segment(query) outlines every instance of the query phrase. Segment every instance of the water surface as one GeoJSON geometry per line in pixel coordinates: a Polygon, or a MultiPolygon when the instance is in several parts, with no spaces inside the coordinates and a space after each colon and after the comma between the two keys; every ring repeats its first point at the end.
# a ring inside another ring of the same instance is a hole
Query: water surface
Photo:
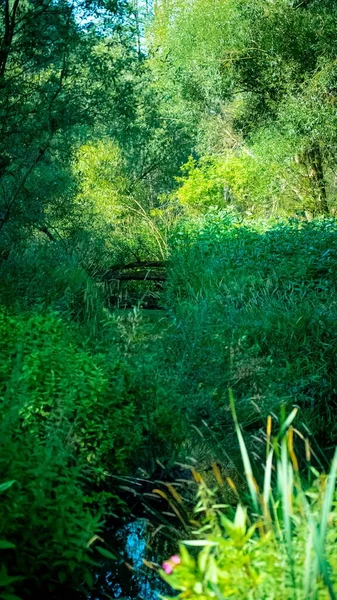
{"type": "Polygon", "coordinates": [[[118,557],[118,561],[104,560],[95,574],[95,581],[94,592],[90,595],[90,600],[118,599],[123,600],[158,600],[160,595],[171,596],[175,594],[161,578],[159,574],[155,569],[151,569],[144,565],[143,560],[160,564],[177,550],[177,545],[175,541],[167,538],[163,533],[159,532],[153,537],[154,530],[146,519],[135,519],[119,529],[109,533],[109,540],[107,535],[104,536],[112,550],[118,557]]]}

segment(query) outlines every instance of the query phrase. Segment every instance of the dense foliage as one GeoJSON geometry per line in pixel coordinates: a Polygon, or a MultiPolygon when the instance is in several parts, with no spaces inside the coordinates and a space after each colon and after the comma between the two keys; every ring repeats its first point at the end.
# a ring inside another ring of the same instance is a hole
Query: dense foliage
{"type": "MultiPolygon", "coordinates": [[[[164,479],[187,473],[191,461],[206,476],[212,462],[235,483],[242,481],[240,453],[227,397],[231,387],[253,462],[261,465],[261,440],[268,415],[279,421],[281,407],[299,409],[297,433],[310,441],[316,467],[326,467],[336,443],[336,310],[337,304],[336,147],[336,3],[331,0],[113,0],[1,0],[0,5],[0,529],[0,597],[4,600],[78,593],[88,597],[98,556],[112,557],[104,538],[105,524],[130,514],[133,480],[153,499],[151,478],[165,486],[164,479]]],[[[282,575],[284,554],[274,541],[265,540],[269,549],[262,570],[268,576],[270,556],[278,555],[280,587],[289,585],[282,575]]],[[[188,508],[182,519],[172,487],[158,493],[187,529],[188,508]]],[[[219,575],[218,598],[232,593],[219,575]]],[[[296,557],[299,570],[303,567],[302,531],[296,557]]],[[[294,526],[302,530],[302,505],[294,515],[294,526]]],[[[236,593],[248,598],[251,591],[245,586],[236,593]]],[[[224,531],[214,531],[221,547],[224,531]]],[[[194,579],[188,595],[197,594],[194,579]]],[[[199,558],[207,566],[212,554],[199,558]]],[[[269,594],[269,578],[262,594],[269,594]]]]}
{"type": "Polygon", "coordinates": [[[278,414],[279,403],[294,403],[303,409],[302,417],[307,427],[328,444],[336,440],[335,421],[335,349],[336,345],[335,328],[336,269],[337,265],[336,226],[334,221],[301,222],[297,221],[273,224],[240,225],[237,218],[215,211],[193,223],[189,220],[181,224],[173,241],[172,264],[169,274],[167,293],[170,311],[177,325],[173,343],[169,345],[181,370],[190,402],[200,401],[203,410],[200,416],[220,432],[223,426],[231,427],[226,398],[228,386],[233,388],[237,399],[241,423],[259,428],[270,413],[278,414]]]}
{"type": "MultiPolygon", "coordinates": [[[[206,176],[215,183],[221,181],[226,193],[235,204],[254,213],[275,214],[297,210],[306,210],[316,213],[326,213],[334,207],[335,192],[334,171],[336,163],[335,106],[336,73],[334,51],[336,44],[336,4],[330,1],[262,0],[231,0],[227,1],[197,0],[188,3],[181,0],[160,3],[153,28],[153,45],[158,51],[154,59],[155,71],[163,81],[174,105],[194,123],[197,130],[197,145],[199,152],[218,166],[215,172],[206,169],[206,176]]],[[[200,165],[201,174],[205,172],[205,162],[200,165]]]]}
{"type": "Polygon", "coordinates": [[[4,480],[14,482],[6,494],[7,502],[1,506],[1,536],[14,545],[6,565],[12,576],[24,575],[28,586],[37,578],[40,587],[47,583],[50,592],[57,582],[81,583],[81,575],[88,584],[88,574],[82,570],[90,560],[88,546],[90,539],[101,530],[100,516],[126,511],[117,489],[116,475],[123,475],[141,466],[153,469],[156,456],[172,461],[184,436],[182,425],[178,428],[169,417],[166,407],[169,401],[174,410],[174,399],[170,398],[170,383],[160,372],[159,364],[139,357],[148,350],[138,333],[122,335],[123,323],[105,324],[108,331],[104,340],[104,354],[98,344],[94,347],[84,343],[75,327],[69,327],[55,314],[35,314],[15,318],[1,312],[1,346],[0,379],[2,421],[1,426],[1,472],[4,480]]]}

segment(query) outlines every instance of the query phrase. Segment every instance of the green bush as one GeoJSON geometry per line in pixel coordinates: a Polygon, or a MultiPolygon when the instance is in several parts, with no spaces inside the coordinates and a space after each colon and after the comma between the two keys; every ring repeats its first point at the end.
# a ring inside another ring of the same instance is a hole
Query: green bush
{"type": "Polygon", "coordinates": [[[183,433],[182,427],[174,427],[167,408],[169,390],[159,386],[150,360],[139,361],[139,355],[133,356],[133,345],[142,352],[140,323],[132,330],[132,317],[127,324],[128,338],[123,329],[123,320],[110,319],[96,345],[84,340],[81,330],[64,322],[54,313],[9,316],[3,310],[0,314],[0,467],[3,481],[16,481],[0,502],[0,536],[16,546],[5,554],[4,566],[11,575],[23,577],[19,590],[46,587],[51,590],[60,584],[68,584],[74,589],[91,582],[88,541],[101,530],[101,519],[108,514],[125,510],[119,495],[115,476],[133,473],[138,466],[152,469],[158,456],[173,460],[174,448],[179,449],[183,433]]]}
{"type": "Polygon", "coordinates": [[[261,131],[249,148],[241,144],[236,149],[209,156],[203,156],[197,161],[191,158],[182,168],[182,175],[176,179],[181,185],[175,193],[176,198],[190,215],[204,213],[211,207],[217,206],[224,209],[234,206],[243,214],[258,217],[268,217],[292,215],[305,210],[315,212],[315,200],[309,177],[303,164],[299,164],[298,154],[301,141],[288,139],[275,128],[261,131]]]}
{"type": "Polygon", "coordinates": [[[92,250],[88,240],[84,237],[83,241],[87,246],[87,254],[83,256],[83,265],[75,249],[68,250],[66,242],[60,241],[47,245],[37,242],[26,247],[21,247],[10,253],[8,259],[0,263],[0,272],[2,283],[0,295],[0,304],[13,312],[42,311],[53,310],[66,318],[85,324],[92,330],[96,331],[97,321],[103,317],[103,306],[105,298],[104,290],[88,274],[92,266],[92,250]]]}

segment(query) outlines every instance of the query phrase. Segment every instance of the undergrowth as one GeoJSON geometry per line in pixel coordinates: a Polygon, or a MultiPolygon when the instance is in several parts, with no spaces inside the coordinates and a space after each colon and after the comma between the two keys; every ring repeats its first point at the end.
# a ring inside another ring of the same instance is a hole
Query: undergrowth
{"type": "MultiPolygon", "coordinates": [[[[171,236],[167,278],[156,319],[137,308],[131,311],[107,311],[107,291],[95,274],[94,265],[87,268],[66,252],[60,263],[57,252],[31,248],[20,255],[18,251],[0,265],[2,279],[0,321],[0,483],[13,482],[0,497],[0,539],[10,545],[1,551],[2,585],[6,592],[29,598],[42,589],[51,594],[61,586],[88,591],[91,584],[91,560],[96,560],[104,519],[127,513],[119,476],[152,478],[179,461],[181,465],[192,459],[198,468],[206,470],[213,460],[240,489],[242,478],[237,439],[226,394],[229,387],[235,391],[237,415],[244,428],[252,462],[259,467],[263,453],[260,434],[269,413],[277,422],[280,404],[301,409],[300,433],[322,449],[321,457],[315,454],[315,466],[330,456],[336,441],[336,361],[337,261],[336,224],[332,220],[244,223],[238,214],[213,210],[202,217],[180,221],[171,236]]],[[[264,475],[258,470],[258,484],[264,475]]]]}
{"type": "Polygon", "coordinates": [[[208,216],[180,225],[172,241],[172,251],[166,291],[166,303],[172,323],[167,347],[170,358],[178,366],[180,389],[187,405],[194,404],[197,408],[195,425],[201,430],[200,443],[205,436],[210,445],[213,439],[222,440],[226,435],[227,445],[235,444],[226,396],[228,387],[233,388],[237,401],[237,409],[243,426],[256,433],[263,424],[268,414],[272,412],[277,416],[280,403],[300,406],[304,428],[326,449],[336,441],[336,358],[337,262],[336,225],[333,220],[245,223],[227,213],[211,212],[208,216]]]}
{"type": "Polygon", "coordinates": [[[21,578],[12,582],[27,595],[33,590],[44,589],[51,593],[62,584],[78,589],[91,587],[90,564],[96,553],[89,541],[102,532],[102,518],[121,515],[127,511],[116,476],[134,472],[140,467],[153,471],[157,455],[168,461],[174,460],[182,440],[184,426],[175,427],[167,411],[169,387],[159,381],[157,365],[134,354],[137,347],[140,354],[144,348],[140,325],[133,333],[132,324],[116,318],[101,324],[103,332],[95,347],[92,340],[86,341],[78,327],[65,322],[56,313],[10,315],[5,311],[0,311],[0,400],[1,412],[0,435],[0,469],[3,482],[14,482],[3,497],[0,506],[0,537],[14,545],[1,556],[4,576],[2,585],[10,584],[7,575],[21,578]]]}
{"type": "Polygon", "coordinates": [[[294,450],[294,436],[297,432],[291,425],[297,411],[293,411],[284,422],[278,434],[272,437],[272,419],[268,419],[266,442],[266,458],[261,488],[257,484],[258,475],[254,476],[249,455],[238,423],[233,402],[232,409],[250,498],[241,498],[231,479],[223,480],[218,472],[218,489],[208,489],[202,476],[198,474],[199,489],[194,522],[198,527],[194,532],[194,538],[180,543],[180,555],[175,555],[163,564],[162,576],[178,594],[176,598],[197,598],[204,600],[210,598],[256,599],[267,598],[272,600],[303,599],[336,599],[337,569],[336,496],[337,452],[332,462],[329,475],[320,474],[310,463],[310,446],[304,438],[309,474],[300,474],[298,460],[294,450]],[[217,496],[228,483],[238,497],[236,508],[217,502],[217,496]]]}

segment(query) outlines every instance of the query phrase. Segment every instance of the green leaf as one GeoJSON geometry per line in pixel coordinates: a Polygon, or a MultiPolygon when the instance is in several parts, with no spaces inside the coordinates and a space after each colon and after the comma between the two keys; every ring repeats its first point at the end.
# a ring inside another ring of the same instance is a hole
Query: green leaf
{"type": "Polygon", "coordinates": [[[3,539],[4,540],[0,540],[0,550],[7,549],[15,549],[16,546],[12,543],[8,541],[3,539]]]}
{"type": "Polygon", "coordinates": [[[11,480],[13,481],[8,481],[1,484],[0,485],[0,493],[2,493],[11,487],[12,487],[13,484],[16,483],[16,480],[11,480]]]}
{"type": "Polygon", "coordinates": [[[287,431],[294,420],[298,412],[298,408],[294,408],[282,425],[282,426],[278,435],[278,439],[282,438],[287,431]]]}
{"type": "Polygon", "coordinates": [[[209,556],[210,551],[210,547],[208,546],[207,546],[199,553],[198,558],[198,566],[201,573],[203,573],[205,572],[209,556]]]}
{"type": "Polygon", "coordinates": [[[84,575],[83,574],[84,582],[89,586],[87,587],[92,588],[93,584],[93,577],[90,571],[89,570],[85,570],[84,575]]]}
{"type": "Polygon", "coordinates": [[[247,509],[243,508],[241,504],[238,504],[236,511],[234,523],[236,528],[241,531],[242,531],[243,535],[246,531],[247,509]]]}
{"type": "Polygon", "coordinates": [[[221,523],[224,528],[225,529],[228,536],[233,540],[238,540],[243,538],[245,531],[240,530],[235,524],[234,522],[233,522],[224,515],[221,515],[221,523]]]}
{"type": "Polygon", "coordinates": [[[330,600],[336,600],[336,595],[334,591],[330,575],[330,565],[328,565],[325,553],[325,541],[327,529],[328,528],[329,516],[333,503],[333,499],[335,491],[337,472],[337,449],[336,449],[327,481],[319,528],[319,531],[316,531],[315,550],[316,548],[317,557],[324,582],[329,592],[330,600]]]}
{"type": "Polygon", "coordinates": [[[213,591],[218,599],[219,600],[226,600],[224,596],[222,594],[218,586],[215,584],[211,582],[210,583],[210,587],[213,591]]]}
{"type": "Polygon", "coordinates": [[[181,560],[184,565],[188,565],[190,566],[194,565],[194,560],[190,555],[186,547],[180,542],[179,545],[179,552],[181,559],[181,560]]]}
{"type": "Polygon", "coordinates": [[[317,574],[318,567],[318,563],[317,556],[313,557],[312,554],[312,550],[314,546],[315,532],[315,525],[310,519],[308,530],[307,540],[305,548],[304,576],[303,581],[303,586],[305,597],[308,598],[310,597],[311,589],[315,586],[317,574]]]}
{"type": "Polygon", "coordinates": [[[336,483],[337,469],[337,449],[336,449],[332,463],[329,476],[328,477],[323,506],[322,509],[320,524],[320,531],[319,540],[321,549],[323,552],[325,538],[328,524],[329,516],[332,506],[336,483]]]}
{"type": "Polygon", "coordinates": [[[116,556],[114,555],[108,550],[100,546],[95,546],[95,548],[103,557],[108,558],[112,560],[118,560],[116,556]]]}
{"type": "Polygon", "coordinates": [[[264,484],[263,491],[263,498],[266,509],[268,507],[270,495],[271,487],[271,480],[273,461],[273,449],[271,449],[268,455],[265,468],[264,484]]]}
{"type": "Polygon", "coordinates": [[[247,483],[249,488],[253,504],[256,511],[259,512],[259,508],[258,499],[255,480],[254,478],[250,460],[246,446],[244,440],[240,427],[236,413],[235,404],[233,393],[230,388],[229,395],[230,405],[234,422],[237,435],[239,443],[241,455],[243,461],[247,483]]]}
{"type": "Polygon", "coordinates": [[[62,584],[66,582],[67,577],[66,573],[64,571],[60,571],[58,575],[59,582],[62,584]]]}
{"type": "Polygon", "coordinates": [[[214,557],[215,556],[210,556],[208,564],[208,569],[206,574],[205,577],[207,581],[213,584],[217,584],[218,582],[218,571],[216,561],[214,557]]]}
{"type": "Polygon", "coordinates": [[[0,575],[0,587],[6,587],[18,581],[22,581],[22,577],[12,576],[10,576],[6,574],[3,572],[1,572],[0,575]]]}

